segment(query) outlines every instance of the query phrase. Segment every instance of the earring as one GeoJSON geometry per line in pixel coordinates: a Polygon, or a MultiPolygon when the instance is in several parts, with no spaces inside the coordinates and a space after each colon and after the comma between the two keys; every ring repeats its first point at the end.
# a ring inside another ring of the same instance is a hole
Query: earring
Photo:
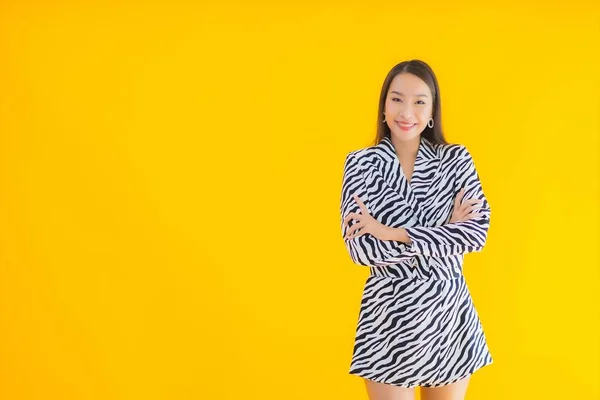
{"type": "Polygon", "coordinates": [[[386,121],[386,119],[385,112],[383,112],[384,117],[382,123],[385,123],[386,121]]]}
{"type": "Polygon", "coordinates": [[[427,125],[429,128],[433,128],[434,124],[434,122],[433,118],[430,118],[430,119],[427,124],[427,125]],[[431,126],[429,123],[431,120],[431,126]]]}

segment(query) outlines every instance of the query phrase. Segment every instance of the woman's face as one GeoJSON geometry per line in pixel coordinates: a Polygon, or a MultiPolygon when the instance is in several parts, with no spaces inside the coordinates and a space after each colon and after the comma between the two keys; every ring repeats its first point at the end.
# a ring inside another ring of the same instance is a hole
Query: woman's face
{"type": "Polygon", "coordinates": [[[420,135],[427,125],[429,118],[432,117],[433,108],[431,91],[426,83],[418,77],[409,73],[402,73],[393,78],[388,91],[385,103],[385,119],[391,131],[391,134],[400,140],[405,141],[410,140],[420,135]]]}

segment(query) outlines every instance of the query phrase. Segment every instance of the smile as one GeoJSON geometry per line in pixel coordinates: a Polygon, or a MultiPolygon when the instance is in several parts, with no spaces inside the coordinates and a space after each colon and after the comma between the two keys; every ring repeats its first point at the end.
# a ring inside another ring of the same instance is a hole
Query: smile
{"type": "Polygon", "coordinates": [[[407,131],[411,129],[415,126],[416,126],[416,123],[412,124],[408,124],[400,123],[396,121],[396,123],[402,130],[407,131]]]}

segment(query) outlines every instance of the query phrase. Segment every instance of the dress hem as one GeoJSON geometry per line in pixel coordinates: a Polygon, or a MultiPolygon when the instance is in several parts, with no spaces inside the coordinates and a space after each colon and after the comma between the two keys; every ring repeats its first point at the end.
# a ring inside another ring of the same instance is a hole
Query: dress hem
{"type": "Polygon", "coordinates": [[[482,365],[481,365],[458,377],[439,382],[433,383],[400,383],[396,381],[393,381],[370,376],[356,372],[349,371],[349,374],[367,379],[375,382],[398,386],[406,388],[425,387],[436,387],[445,386],[456,382],[460,380],[470,376],[482,368],[489,365],[493,364],[495,362],[492,360],[482,365]]]}

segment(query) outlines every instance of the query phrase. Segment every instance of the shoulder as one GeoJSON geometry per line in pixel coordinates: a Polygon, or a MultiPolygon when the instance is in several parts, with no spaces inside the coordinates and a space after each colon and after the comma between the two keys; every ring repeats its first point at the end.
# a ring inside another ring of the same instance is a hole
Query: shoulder
{"type": "Polygon", "coordinates": [[[384,149],[380,146],[376,145],[372,145],[370,146],[361,148],[353,150],[347,153],[346,158],[346,162],[351,161],[360,164],[366,163],[378,165],[381,162],[389,162],[391,157],[389,152],[384,149]]]}
{"type": "Polygon", "coordinates": [[[441,159],[446,160],[458,159],[463,158],[468,155],[468,151],[466,146],[462,144],[436,144],[438,155],[441,159]]]}
{"type": "Polygon", "coordinates": [[[445,163],[473,163],[473,158],[466,145],[462,144],[443,144],[438,146],[438,155],[441,161],[445,163]]]}

